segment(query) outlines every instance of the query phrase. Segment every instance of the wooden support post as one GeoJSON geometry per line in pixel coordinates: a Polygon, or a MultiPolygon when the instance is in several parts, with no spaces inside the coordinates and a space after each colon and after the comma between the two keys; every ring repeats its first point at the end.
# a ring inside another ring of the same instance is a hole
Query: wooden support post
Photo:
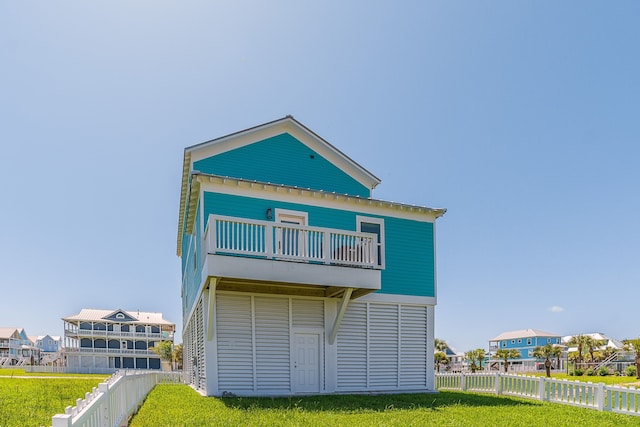
{"type": "Polygon", "coordinates": [[[344,292],[343,297],[340,304],[329,339],[329,344],[332,345],[334,344],[339,328],[347,307],[353,291],[353,288],[347,288],[344,292]]]}

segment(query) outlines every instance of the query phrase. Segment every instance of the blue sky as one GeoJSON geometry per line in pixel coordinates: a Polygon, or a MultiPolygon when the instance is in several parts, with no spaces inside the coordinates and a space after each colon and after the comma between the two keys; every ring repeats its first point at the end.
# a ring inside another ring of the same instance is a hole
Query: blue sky
{"type": "Polygon", "coordinates": [[[640,297],[639,101],[640,97],[640,3],[633,1],[510,1],[320,2],[278,1],[0,2],[0,278],[0,325],[24,327],[29,335],[62,334],[62,317],[90,307],[162,312],[181,329],[179,261],[175,252],[183,148],[291,114],[382,179],[375,198],[449,209],[437,225],[438,305],[436,309],[436,335],[462,351],[486,346],[489,339],[504,331],[531,328],[562,334],[599,331],[620,339],[640,336],[635,306],[640,297]]]}

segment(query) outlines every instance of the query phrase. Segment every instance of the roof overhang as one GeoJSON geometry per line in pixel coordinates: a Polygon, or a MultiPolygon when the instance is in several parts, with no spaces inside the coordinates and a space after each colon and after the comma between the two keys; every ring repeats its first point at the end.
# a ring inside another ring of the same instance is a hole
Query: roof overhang
{"type": "Polygon", "coordinates": [[[177,239],[177,255],[181,257],[182,234],[185,224],[185,215],[190,206],[189,199],[191,182],[192,164],[196,161],[216,155],[284,133],[288,133],[320,154],[370,190],[374,189],[382,181],[341,151],[291,116],[286,117],[241,131],[185,148],[184,152],[177,239]]]}

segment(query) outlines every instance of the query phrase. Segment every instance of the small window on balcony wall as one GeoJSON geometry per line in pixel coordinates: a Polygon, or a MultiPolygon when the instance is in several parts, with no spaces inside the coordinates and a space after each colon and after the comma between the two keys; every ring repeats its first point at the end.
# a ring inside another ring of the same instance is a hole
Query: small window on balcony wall
{"type": "Polygon", "coordinates": [[[357,216],[356,219],[358,231],[362,232],[371,233],[377,235],[376,248],[375,255],[377,259],[377,265],[383,268],[385,264],[384,247],[384,243],[385,239],[384,234],[384,219],[371,217],[357,216]]]}
{"type": "Polygon", "coordinates": [[[117,319],[125,319],[125,315],[122,313],[117,313],[115,317],[117,319]]]}

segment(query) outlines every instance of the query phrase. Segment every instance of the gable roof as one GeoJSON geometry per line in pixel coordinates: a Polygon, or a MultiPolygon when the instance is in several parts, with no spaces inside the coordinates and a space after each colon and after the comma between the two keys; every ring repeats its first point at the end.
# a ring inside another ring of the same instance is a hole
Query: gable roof
{"type": "Polygon", "coordinates": [[[288,133],[317,152],[362,185],[372,190],[382,181],[334,146],[298,121],[289,115],[283,118],[237,132],[199,144],[185,148],[184,153],[177,240],[177,255],[181,255],[182,234],[185,212],[190,193],[189,189],[190,183],[191,166],[194,161],[213,156],[254,143],[279,134],[288,133]]]}
{"type": "Polygon", "coordinates": [[[20,338],[19,329],[14,327],[0,327],[0,338],[5,339],[14,338],[18,339],[20,338]]]}
{"type": "Polygon", "coordinates": [[[108,319],[110,315],[120,312],[124,313],[134,320],[130,321],[130,323],[151,324],[158,324],[175,326],[174,324],[166,320],[162,317],[162,313],[154,312],[147,312],[135,311],[129,312],[121,310],[86,309],[82,309],[78,314],[62,318],[62,320],[71,322],[72,321],[112,321],[108,319]]]}
{"type": "Polygon", "coordinates": [[[525,330],[520,330],[505,332],[488,341],[497,341],[513,339],[521,338],[540,337],[560,337],[560,335],[534,329],[523,329],[525,330]]]}

